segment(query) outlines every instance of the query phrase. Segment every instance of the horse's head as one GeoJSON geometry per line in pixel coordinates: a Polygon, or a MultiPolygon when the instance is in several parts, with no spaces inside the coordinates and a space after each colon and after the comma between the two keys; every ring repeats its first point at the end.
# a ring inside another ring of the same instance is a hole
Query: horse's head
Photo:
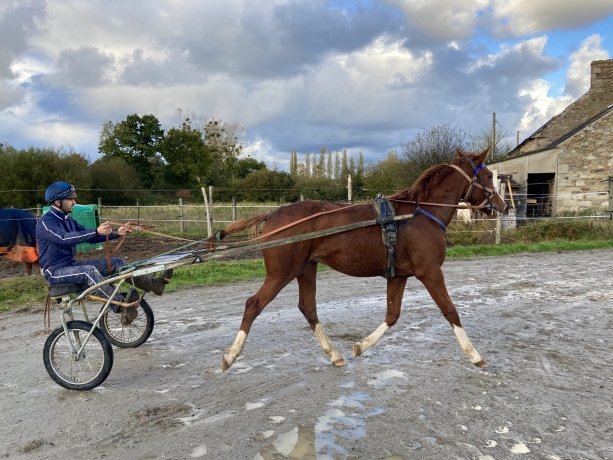
{"type": "Polygon", "coordinates": [[[489,148],[480,153],[468,152],[462,152],[460,149],[456,149],[459,156],[452,160],[451,166],[461,172],[468,181],[467,188],[462,200],[472,205],[478,206],[482,212],[486,214],[488,218],[497,217],[495,211],[502,213],[507,205],[498,193],[493,182],[493,175],[486,166],[484,162],[488,152],[489,148]]]}

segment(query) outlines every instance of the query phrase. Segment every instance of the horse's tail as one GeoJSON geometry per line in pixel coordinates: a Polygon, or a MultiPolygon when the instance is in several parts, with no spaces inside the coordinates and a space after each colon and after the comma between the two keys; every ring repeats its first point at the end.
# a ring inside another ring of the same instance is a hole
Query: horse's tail
{"type": "Polygon", "coordinates": [[[234,222],[230,224],[224,229],[217,232],[211,237],[206,240],[206,243],[217,243],[223,240],[228,235],[247,230],[250,239],[259,237],[260,233],[260,225],[267,220],[267,219],[274,211],[261,214],[234,222]]]}

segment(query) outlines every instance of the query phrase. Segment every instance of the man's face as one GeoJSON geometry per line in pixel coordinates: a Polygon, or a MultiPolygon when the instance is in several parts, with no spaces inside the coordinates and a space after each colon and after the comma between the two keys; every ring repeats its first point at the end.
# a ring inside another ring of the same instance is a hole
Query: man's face
{"type": "Polygon", "coordinates": [[[60,200],[56,200],[55,204],[64,214],[68,214],[72,212],[74,207],[76,203],[76,199],[72,198],[68,198],[60,200]]]}

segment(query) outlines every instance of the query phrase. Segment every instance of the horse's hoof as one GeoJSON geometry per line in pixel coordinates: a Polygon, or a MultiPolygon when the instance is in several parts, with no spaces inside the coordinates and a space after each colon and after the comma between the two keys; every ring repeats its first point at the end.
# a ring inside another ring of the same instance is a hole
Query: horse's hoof
{"type": "Polygon", "coordinates": [[[346,362],[343,357],[333,362],[333,365],[336,367],[341,367],[346,366],[346,362]]]}
{"type": "Polygon", "coordinates": [[[480,368],[488,368],[489,366],[489,365],[485,359],[482,359],[482,360],[476,363],[474,363],[474,365],[480,368]]]}
{"type": "Polygon", "coordinates": [[[222,359],[221,368],[222,366],[222,371],[225,371],[231,367],[231,364],[229,364],[225,357],[225,355],[222,359]]]}
{"type": "Polygon", "coordinates": [[[352,350],[353,358],[356,358],[362,354],[360,343],[356,343],[355,345],[354,343],[352,350]]]}

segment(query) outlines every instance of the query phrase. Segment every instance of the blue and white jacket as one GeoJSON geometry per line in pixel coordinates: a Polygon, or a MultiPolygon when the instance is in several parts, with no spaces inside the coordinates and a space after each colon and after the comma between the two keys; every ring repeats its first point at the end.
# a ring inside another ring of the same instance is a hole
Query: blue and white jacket
{"type": "MultiPolygon", "coordinates": [[[[57,268],[73,265],[75,263],[76,245],[80,243],[97,243],[106,241],[106,236],[99,236],[96,229],[86,229],[72,218],[53,206],[39,220],[36,227],[36,236],[38,248],[39,262],[45,277],[52,275],[57,268]]],[[[109,239],[118,239],[120,235],[111,233],[109,239]]]]}

